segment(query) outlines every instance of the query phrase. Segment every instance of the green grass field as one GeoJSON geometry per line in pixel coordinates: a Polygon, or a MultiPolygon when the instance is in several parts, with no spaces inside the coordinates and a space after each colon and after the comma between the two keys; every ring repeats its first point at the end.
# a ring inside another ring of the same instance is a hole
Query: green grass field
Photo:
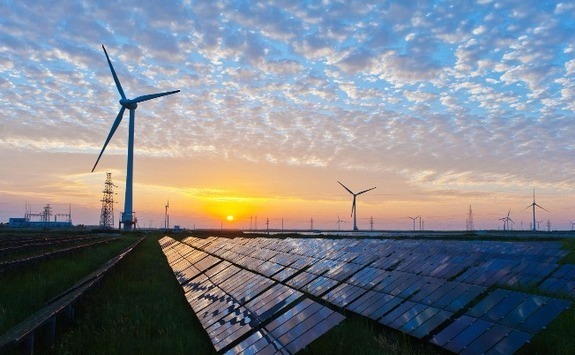
{"type": "MultiPolygon", "coordinates": [[[[59,336],[52,348],[36,352],[43,353],[77,354],[86,352],[100,354],[122,353],[133,354],[184,354],[195,353],[204,354],[215,353],[211,343],[185,298],[181,288],[167,263],[158,243],[161,233],[146,234],[146,239],[120,262],[97,286],[86,295],[76,309],[76,318],[73,324],[58,330],[59,336]]],[[[49,299],[65,289],[126,247],[143,234],[136,234],[120,238],[113,242],[23,269],[0,274],[0,332],[4,332],[20,320],[25,318],[49,299]]],[[[422,342],[362,317],[346,313],[347,319],[310,345],[302,354],[441,354],[446,352],[430,344],[422,342]]],[[[575,346],[575,309],[571,308],[556,319],[547,330],[541,332],[528,344],[519,351],[524,354],[538,353],[571,354],[575,346]]],[[[568,241],[563,244],[572,252],[575,248],[575,243],[568,241]]],[[[572,263],[574,252],[566,257],[572,263]]],[[[180,239],[188,235],[175,235],[175,239],[180,239]]]]}

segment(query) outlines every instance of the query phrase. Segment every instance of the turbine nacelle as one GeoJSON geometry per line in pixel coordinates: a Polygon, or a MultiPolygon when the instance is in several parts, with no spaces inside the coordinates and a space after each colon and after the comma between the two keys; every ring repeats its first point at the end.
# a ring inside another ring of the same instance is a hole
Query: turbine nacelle
{"type": "Polygon", "coordinates": [[[123,98],[119,100],[119,103],[125,108],[130,110],[134,110],[138,107],[137,102],[133,100],[123,98]]]}

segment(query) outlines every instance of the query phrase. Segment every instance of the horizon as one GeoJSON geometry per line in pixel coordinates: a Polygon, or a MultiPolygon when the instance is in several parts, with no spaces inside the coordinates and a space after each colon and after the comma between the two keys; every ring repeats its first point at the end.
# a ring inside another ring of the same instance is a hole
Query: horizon
{"type": "Polygon", "coordinates": [[[106,172],[111,173],[117,194],[114,223],[123,209],[126,170],[127,118],[118,128],[94,172],[90,173],[119,109],[119,97],[102,48],[104,44],[127,97],[180,89],[177,95],[141,103],[135,121],[134,210],[141,226],[163,226],[165,201],[170,201],[170,225],[241,228],[249,225],[257,215],[261,226],[269,218],[270,224],[305,230],[312,218],[319,229],[335,228],[342,218],[341,230],[353,228],[351,195],[338,184],[339,180],[353,192],[378,187],[357,197],[357,217],[359,230],[377,229],[410,231],[413,221],[407,217],[422,215],[426,230],[464,230],[470,205],[476,230],[503,230],[502,218],[510,211],[514,230],[529,229],[533,188],[537,203],[549,211],[536,211],[543,231],[550,220],[552,230],[571,230],[575,215],[574,111],[575,103],[575,4],[560,1],[503,3],[487,0],[456,2],[435,1],[419,4],[375,1],[275,2],[267,4],[222,0],[166,3],[159,1],[122,3],[127,13],[110,4],[80,4],[61,1],[49,3],[1,3],[0,87],[4,97],[0,106],[0,222],[23,216],[26,203],[38,214],[46,204],[54,205],[54,213],[65,213],[71,203],[73,224],[98,225],[106,172]]]}

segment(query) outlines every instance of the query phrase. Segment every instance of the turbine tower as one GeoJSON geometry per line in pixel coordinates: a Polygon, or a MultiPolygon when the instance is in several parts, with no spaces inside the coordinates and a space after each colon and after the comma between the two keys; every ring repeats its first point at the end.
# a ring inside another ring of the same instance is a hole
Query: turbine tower
{"type": "Polygon", "coordinates": [[[129,100],[126,96],[111,62],[105,47],[102,45],[110,69],[117,89],[121,97],[119,101],[121,108],[113,124],[101,151],[92,170],[94,171],[104,151],[122,120],[124,112],[127,108],[129,112],[128,149],[126,176],[126,184],[124,206],[124,211],[122,214],[121,221],[124,230],[129,231],[134,228],[136,221],[134,217],[133,206],[133,159],[134,139],[135,111],[139,103],[167,95],[178,93],[180,90],[144,95],[129,100]]]}
{"type": "Polygon", "coordinates": [[[533,200],[532,204],[531,204],[524,209],[527,209],[531,207],[532,207],[532,212],[533,222],[532,226],[533,226],[532,230],[535,231],[540,228],[538,228],[538,224],[541,221],[537,222],[536,219],[536,211],[535,213],[536,208],[534,207],[538,207],[548,212],[550,212],[544,208],[536,203],[535,200],[535,189],[533,189],[533,200]]]}
{"type": "Polygon", "coordinates": [[[348,188],[340,182],[338,181],[339,184],[346,189],[349,193],[353,195],[353,201],[352,206],[351,215],[354,219],[354,231],[358,231],[357,224],[357,220],[356,215],[357,217],[356,206],[356,198],[357,196],[372,190],[376,188],[376,187],[371,188],[357,193],[354,193],[348,188]]]}

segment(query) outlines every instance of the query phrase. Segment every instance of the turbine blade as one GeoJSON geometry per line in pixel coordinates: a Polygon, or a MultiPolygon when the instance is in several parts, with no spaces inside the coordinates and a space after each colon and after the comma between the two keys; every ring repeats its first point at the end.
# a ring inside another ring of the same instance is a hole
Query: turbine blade
{"type": "Polygon", "coordinates": [[[355,213],[356,207],[356,203],[355,198],[352,204],[351,216],[352,218],[355,213]]]}
{"type": "Polygon", "coordinates": [[[507,216],[508,219],[510,215],[510,209],[507,216]]]}
{"type": "Polygon", "coordinates": [[[546,209],[535,203],[534,204],[534,205],[548,212],[551,212],[546,209]]]}
{"type": "Polygon", "coordinates": [[[514,224],[516,223],[510,218],[508,218],[508,223],[509,221],[512,222],[514,224]]]}
{"type": "Polygon", "coordinates": [[[373,188],[368,189],[360,192],[355,195],[359,195],[367,192],[372,190],[376,188],[377,187],[373,187],[373,188]]]}
{"type": "Polygon", "coordinates": [[[344,185],[340,182],[338,181],[339,184],[347,190],[350,194],[354,195],[354,193],[344,185]]]}
{"type": "Polygon", "coordinates": [[[174,94],[180,92],[180,90],[176,90],[174,91],[166,92],[154,94],[144,95],[138,97],[130,101],[137,103],[150,100],[156,98],[163,96],[174,94]]]}
{"type": "Polygon", "coordinates": [[[121,121],[125,110],[126,109],[122,106],[115,120],[107,138],[100,153],[94,166],[91,172],[93,172],[95,169],[104,151],[115,132],[121,121]]]}
{"type": "Polygon", "coordinates": [[[523,211],[528,209],[532,207],[534,204],[533,203],[531,204],[522,210],[523,211]]]}
{"type": "Polygon", "coordinates": [[[126,97],[119,80],[111,62],[107,52],[103,44],[102,47],[105,53],[108,63],[114,79],[117,89],[123,99],[126,99],[126,97]]]}

